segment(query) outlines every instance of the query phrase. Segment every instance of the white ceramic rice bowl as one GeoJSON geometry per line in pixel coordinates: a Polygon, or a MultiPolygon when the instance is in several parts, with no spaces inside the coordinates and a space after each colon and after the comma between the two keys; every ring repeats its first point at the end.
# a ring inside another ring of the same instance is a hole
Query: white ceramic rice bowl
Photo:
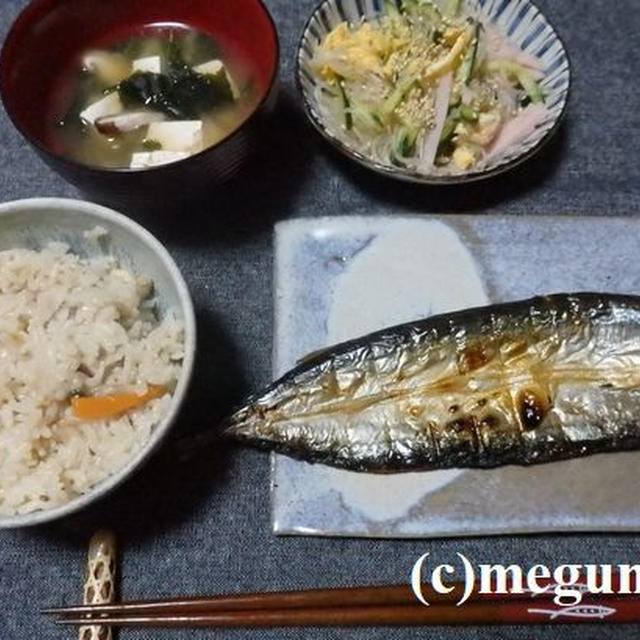
{"type": "Polygon", "coordinates": [[[121,468],[83,494],[62,505],[22,515],[0,516],[0,529],[30,526],[62,518],[95,502],[119,485],[147,460],[164,439],[177,417],[185,397],[192,373],[196,346],[196,328],[194,308],[187,286],[176,264],[162,244],[140,225],[115,211],[86,201],[55,198],[34,198],[0,204],[0,251],[17,248],[40,250],[52,241],[67,243],[74,254],[87,258],[108,254],[115,256],[123,267],[138,275],[143,275],[153,280],[156,311],[160,319],[171,308],[184,324],[184,357],[178,382],[172,397],[169,411],[154,428],[149,439],[121,468]],[[85,237],[84,233],[97,227],[103,227],[109,234],[98,243],[85,237]]]}

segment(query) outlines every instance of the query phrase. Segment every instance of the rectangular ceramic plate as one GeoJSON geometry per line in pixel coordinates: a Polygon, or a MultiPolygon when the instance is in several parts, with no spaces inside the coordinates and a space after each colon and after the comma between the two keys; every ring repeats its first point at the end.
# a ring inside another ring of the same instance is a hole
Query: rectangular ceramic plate
{"type": "MultiPolygon", "coordinates": [[[[435,255],[444,250],[438,220],[456,234],[475,261],[487,297],[494,303],[556,292],[600,291],[640,294],[640,221],[630,218],[421,216],[417,217],[349,217],[286,221],[276,227],[276,281],[274,375],[279,376],[301,357],[326,345],[344,322],[350,322],[349,304],[361,321],[379,327],[428,315],[443,305],[442,301],[433,304],[433,288],[448,292],[463,287],[454,296],[478,296],[475,280],[461,265],[461,256],[435,255]],[[374,251],[380,242],[399,257],[390,264],[378,264],[390,256],[374,251]],[[357,300],[373,290],[375,303],[357,306],[357,300]],[[415,254],[417,241],[424,243],[425,259],[415,254]],[[433,230],[436,243],[422,242],[433,230]]],[[[382,477],[343,472],[274,455],[272,469],[273,531],[278,534],[385,537],[434,537],[544,532],[597,531],[639,531],[640,516],[635,489],[640,485],[640,452],[610,454],[528,468],[506,467],[488,471],[471,470],[406,474],[382,477]]]]}

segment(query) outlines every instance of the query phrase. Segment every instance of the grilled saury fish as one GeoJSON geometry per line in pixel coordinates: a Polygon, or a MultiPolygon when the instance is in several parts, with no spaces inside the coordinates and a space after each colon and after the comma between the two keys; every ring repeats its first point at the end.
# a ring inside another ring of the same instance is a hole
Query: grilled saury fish
{"type": "Polygon", "coordinates": [[[360,471],[393,472],[458,467],[490,468],[506,464],[530,465],[596,453],[640,448],[640,297],[585,293],[535,298],[531,300],[467,310],[387,329],[337,346],[307,360],[249,401],[229,419],[227,433],[238,440],[309,461],[360,471]]]}

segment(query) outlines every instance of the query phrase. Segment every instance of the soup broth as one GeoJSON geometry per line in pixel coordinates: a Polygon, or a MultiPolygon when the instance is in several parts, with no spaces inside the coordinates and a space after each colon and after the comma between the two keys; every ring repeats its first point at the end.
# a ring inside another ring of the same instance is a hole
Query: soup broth
{"type": "Polygon", "coordinates": [[[255,108],[258,98],[249,69],[238,59],[221,50],[215,38],[192,28],[150,26],[140,34],[116,43],[109,48],[86,51],[80,57],[68,89],[64,92],[66,99],[62,114],[52,124],[54,140],[62,153],[73,160],[92,166],[141,169],[180,160],[219,142],[239,127],[255,108]]]}

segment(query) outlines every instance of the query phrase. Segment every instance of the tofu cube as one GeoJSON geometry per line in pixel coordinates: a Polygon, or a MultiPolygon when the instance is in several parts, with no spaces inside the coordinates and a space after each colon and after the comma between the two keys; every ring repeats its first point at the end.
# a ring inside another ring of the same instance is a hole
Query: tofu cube
{"type": "Polygon", "coordinates": [[[160,74],[162,70],[162,61],[160,56],[148,56],[134,60],[132,64],[132,69],[134,73],[137,71],[144,72],[148,72],[160,74]]]}
{"type": "Polygon", "coordinates": [[[187,152],[181,151],[173,151],[157,150],[159,151],[133,153],[129,168],[138,169],[147,168],[171,163],[185,158],[191,155],[187,152]]]}
{"type": "Polygon", "coordinates": [[[225,67],[224,63],[220,60],[214,59],[193,67],[194,71],[203,75],[211,76],[218,85],[223,93],[229,92],[231,98],[236,99],[238,94],[237,89],[225,67]]]}
{"type": "Polygon", "coordinates": [[[89,106],[80,113],[80,118],[87,123],[93,125],[97,119],[105,116],[116,115],[123,111],[123,107],[119,93],[115,91],[89,106]]]}
{"type": "Polygon", "coordinates": [[[198,120],[192,121],[177,121],[155,122],[150,124],[147,133],[146,138],[157,142],[161,145],[162,150],[173,151],[185,151],[191,153],[201,151],[203,142],[202,121],[198,120]]]}
{"type": "Polygon", "coordinates": [[[214,59],[198,65],[193,68],[198,73],[208,75],[214,75],[214,76],[226,71],[224,64],[221,60],[214,59]]]}

